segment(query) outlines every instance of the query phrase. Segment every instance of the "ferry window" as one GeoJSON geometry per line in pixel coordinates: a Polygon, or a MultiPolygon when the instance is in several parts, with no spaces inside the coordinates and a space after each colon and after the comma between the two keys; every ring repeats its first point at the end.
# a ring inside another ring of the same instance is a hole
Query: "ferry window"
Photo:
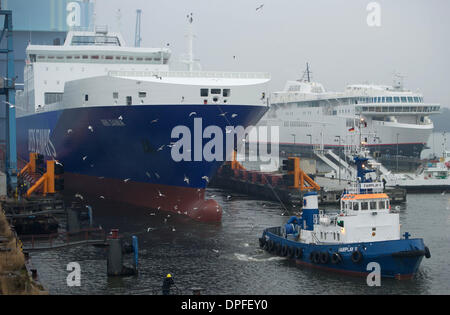
{"type": "Polygon", "coordinates": [[[34,54],[30,54],[29,59],[30,59],[30,63],[31,61],[32,63],[36,61],[36,55],[34,54]]]}
{"type": "Polygon", "coordinates": [[[382,97],[382,102],[385,103],[386,99],[386,97],[382,97]]]}
{"type": "Polygon", "coordinates": [[[84,45],[92,45],[111,46],[120,46],[120,44],[118,38],[114,36],[73,36],[72,39],[71,45],[77,46],[84,45]]]}
{"type": "Polygon", "coordinates": [[[145,61],[152,61],[152,58],[147,57],[146,56],[145,61]]]}
{"type": "Polygon", "coordinates": [[[225,97],[229,97],[230,95],[230,89],[223,89],[223,96],[225,97]]]}
{"type": "Polygon", "coordinates": [[[353,202],[353,210],[358,211],[359,209],[359,203],[357,202],[353,202]]]}
{"type": "Polygon", "coordinates": [[[91,59],[99,59],[99,56],[98,55],[95,55],[91,56],[91,59]]]}
{"type": "Polygon", "coordinates": [[[51,104],[53,103],[60,102],[62,101],[63,93],[56,93],[48,92],[44,94],[44,98],[45,105],[51,104]]]}
{"type": "Polygon", "coordinates": [[[385,205],[385,201],[379,201],[379,206],[378,204],[379,209],[386,209],[385,205]]]}
{"type": "Polygon", "coordinates": [[[88,59],[88,56],[87,55],[83,55],[82,58],[84,59],[88,59]]]}
{"type": "Polygon", "coordinates": [[[74,56],[74,59],[80,59],[80,56],[76,55],[78,56],[74,56]]]}
{"type": "Polygon", "coordinates": [[[389,201],[387,200],[385,201],[386,207],[386,209],[389,209],[390,205],[389,207],[389,201]]]}
{"type": "Polygon", "coordinates": [[[49,56],[46,58],[50,59],[54,59],[54,56],[49,56]]]}
{"type": "Polygon", "coordinates": [[[386,102],[391,103],[392,101],[392,97],[386,97],[386,102]]]}
{"type": "Polygon", "coordinates": [[[64,58],[63,56],[57,56],[56,58],[60,60],[64,58]]]}
{"type": "Polygon", "coordinates": [[[203,97],[208,97],[208,89],[201,89],[200,92],[200,96],[203,97]]]}
{"type": "Polygon", "coordinates": [[[221,89],[211,89],[211,94],[221,94],[221,89]]]}
{"type": "Polygon", "coordinates": [[[122,60],[127,60],[127,58],[128,57],[124,56],[123,55],[122,60]]]}
{"type": "Polygon", "coordinates": [[[114,59],[113,58],[113,56],[105,56],[105,59],[110,60],[114,59]]]}
{"type": "Polygon", "coordinates": [[[419,102],[419,101],[418,97],[414,97],[414,102],[419,102]]]}
{"type": "Polygon", "coordinates": [[[408,102],[413,102],[413,98],[412,97],[408,97],[408,102]]]}
{"type": "Polygon", "coordinates": [[[404,102],[408,101],[407,100],[407,98],[405,97],[401,97],[401,101],[404,102]]]}
{"type": "Polygon", "coordinates": [[[88,94],[85,94],[85,98],[84,96],[85,101],[88,101],[88,94]]]}
{"type": "Polygon", "coordinates": [[[134,57],[130,57],[127,59],[131,60],[134,60],[134,57]]]}
{"type": "Polygon", "coordinates": [[[370,210],[376,210],[377,208],[377,202],[375,201],[371,201],[370,204],[370,210]]]}
{"type": "Polygon", "coordinates": [[[119,93],[117,92],[113,92],[113,99],[118,99],[119,95],[119,93]]]}
{"type": "Polygon", "coordinates": [[[368,202],[361,202],[361,210],[368,210],[368,202]]]}
{"type": "Polygon", "coordinates": [[[401,100],[400,99],[399,97],[394,97],[394,102],[397,103],[401,100]]]}
{"type": "Polygon", "coordinates": [[[341,234],[337,233],[337,241],[341,240],[340,239],[340,235],[341,234]]]}
{"type": "Polygon", "coordinates": [[[126,99],[126,104],[128,105],[132,105],[132,97],[131,96],[127,96],[126,99]]]}
{"type": "Polygon", "coordinates": [[[137,61],[143,61],[143,58],[141,57],[136,58],[137,61]]]}
{"type": "Polygon", "coordinates": [[[38,59],[45,59],[45,56],[40,55],[39,54],[38,59]]]}
{"type": "Polygon", "coordinates": [[[146,92],[139,92],[138,94],[140,98],[145,98],[147,96],[146,92]]]}
{"type": "Polygon", "coordinates": [[[66,59],[72,59],[72,56],[66,56],[66,59]]]}

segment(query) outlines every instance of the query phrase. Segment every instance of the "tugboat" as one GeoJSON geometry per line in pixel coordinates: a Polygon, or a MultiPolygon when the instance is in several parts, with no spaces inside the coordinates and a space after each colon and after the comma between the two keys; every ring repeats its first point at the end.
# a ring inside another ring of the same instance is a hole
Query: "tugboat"
{"type": "Polygon", "coordinates": [[[297,264],[325,270],[359,276],[366,276],[373,270],[367,264],[374,262],[379,264],[381,277],[394,278],[401,280],[413,278],[424,256],[430,258],[430,251],[421,238],[410,238],[410,234],[406,231],[401,237],[399,218],[399,213],[392,213],[388,195],[383,192],[383,183],[371,179],[367,174],[376,171],[370,167],[366,151],[354,156],[354,161],[357,167],[357,178],[354,184],[343,192],[340,203],[340,211],[334,215],[326,214],[318,209],[318,196],[316,191],[310,191],[303,196],[303,209],[300,217],[292,216],[284,226],[267,228],[259,239],[260,247],[271,253],[293,259],[297,264]]]}

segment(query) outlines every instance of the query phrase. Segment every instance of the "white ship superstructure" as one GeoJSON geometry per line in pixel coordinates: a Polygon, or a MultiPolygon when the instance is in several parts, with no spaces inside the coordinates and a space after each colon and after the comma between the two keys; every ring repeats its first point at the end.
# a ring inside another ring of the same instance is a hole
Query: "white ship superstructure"
{"type": "Polygon", "coordinates": [[[307,80],[287,81],[283,91],[272,93],[270,98],[271,108],[262,119],[259,124],[280,126],[280,151],[291,152],[305,152],[310,151],[314,148],[330,149],[356,145],[360,140],[359,135],[354,132],[357,120],[364,120],[362,131],[362,140],[374,155],[396,155],[412,157],[419,157],[433,129],[433,123],[429,115],[439,113],[440,106],[436,104],[425,102],[422,94],[403,89],[401,83],[392,86],[361,84],[348,85],[344,92],[327,92],[320,83],[307,80]]]}

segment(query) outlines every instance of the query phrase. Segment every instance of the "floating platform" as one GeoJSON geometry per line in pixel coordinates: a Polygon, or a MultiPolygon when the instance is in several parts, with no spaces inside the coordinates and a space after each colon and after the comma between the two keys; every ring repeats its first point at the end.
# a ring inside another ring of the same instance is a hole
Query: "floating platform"
{"type": "MultiPolygon", "coordinates": [[[[226,189],[262,199],[275,201],[293,205],[302,205],[303,195],[309,191],[295,188],[289,188],[288,184],[283,179],[283,173],[269,173],[257,171],[253,171],[242,169],[231,169],[225,165],[218,170],[218,171],[210,183],[210,186],[226,189]]],[[[338,204],[343,191],[343,189],[336,186],[330,185],[321,188],[318,192],[319,205],[338,204]]],[[[385,192],[389,197],[392,203],[402,203],[406,202],[406,197],[407,193],[405,189],[396,187],[386,187],[385,192]]]]}

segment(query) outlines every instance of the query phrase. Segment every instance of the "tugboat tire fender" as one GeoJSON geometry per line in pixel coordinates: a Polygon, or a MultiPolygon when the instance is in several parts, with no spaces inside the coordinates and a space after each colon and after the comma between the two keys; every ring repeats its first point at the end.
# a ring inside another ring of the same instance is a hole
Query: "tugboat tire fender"
{"type": "Polygon", "coordinates": [[[266,242],[265,238],[261,237],[260,239],[259,237],[259,244],[260,248],[264,248],[266,242]]]}
{"type": "Polygon", "coordinates": [[[272,251],[274,247],[274,243],[273,240],[269,240],[268,243],[268,248],[267,246],[268,251],[272,251]]]}
{"type": "Polygon", "coordinates": [[[340,263],[341,261],[342,263],[342,257],[339,253],[335,252],[331,255],[331,263],[336,264],[340,263]]]}
{"type": "Polygon", "coordinates": [[[311,262],[316,263],[314,264],[318,264],[320,261],[320,253],[316,251],[314,251],[310,253],[310,258],[311,262]]]}
{"type": "Polygon", "coordinates": [[[329,253],[327,252],[322,252],[321,251],[319,260],[321,264],[327,264],[329,261],[329,253]]]}
{"type": "Polygon", "coordinates": [[[287,255],[289,258],[293,258],[295,254],[295,251],[293,247],[289,246],[287,251],[287,255]]]}
{"type": "Polygon", "coordinates": [[[431,254],[429,249],[426,245],[424,249],[425,251],[425,256],[427,259],[431,257],[431,254]]]}
{"type": "Polygon", "coordinates": [[[295,248],[295,250],[294,255],[296,259],[301,259],[303,255],[303,249],[299,247],[295,248]]]}
{"type": "Polygon", "coordinates": [[[351,258],[352,262],[357,263],[359,263],[362,259],[362,253],[358,250],[356,250],[352,253],[351,258]]]}
{"type": "Polygon", "coordinates": [[[281,256],[285,257],[287,255],[288,251],[288,247],[287,245],[283,245],[281,248],[281,256]]]}
{"type": "Polygon", "coordinates": [[[274,249],[275,247],[275,253],[278,255],[282,254],[281,253],[281,245],[280,243],[276,243],[274,249]]]}

